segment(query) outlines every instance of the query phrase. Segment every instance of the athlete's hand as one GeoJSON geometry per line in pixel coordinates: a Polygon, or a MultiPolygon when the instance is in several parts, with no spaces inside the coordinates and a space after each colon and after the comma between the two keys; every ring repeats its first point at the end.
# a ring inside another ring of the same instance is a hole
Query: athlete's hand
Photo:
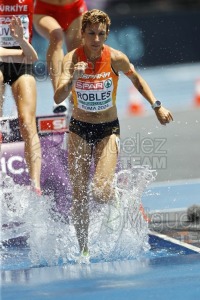
{"type": "Polygon", "coordinates": [[[158,108],[155,108],[155,112],[157,117],[159,121],[162,125],[165,125],[171,121],[173,121],[173,117],[170,111],[165,108],[162,106],[158,108]]]}
{"type": "Polygon", "coordinates": [[[18,17],[13,16],[11,20],[11,23],[9,24],[10,32],[11,36],[17,41],[19,41],[23,39],[23,25],[22,27],[21,19],[18,17]]]}
{"type": "Polygon", "coordinates": [[[86,69],[88,66],[89,65],[85,62],[81,61],[74,65],[74,67],[73,80],[75,80],[75,81],[79,78],[84,74],[86,69]]]}

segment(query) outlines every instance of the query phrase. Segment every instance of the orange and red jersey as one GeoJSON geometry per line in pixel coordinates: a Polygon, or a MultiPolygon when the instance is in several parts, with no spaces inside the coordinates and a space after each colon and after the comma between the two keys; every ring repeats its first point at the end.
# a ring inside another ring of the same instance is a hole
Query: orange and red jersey
{"type": "Polygon", "coordinates": [[[95,63],[88,61],[88,60],[84,52],[84,48],[81,46],[76,50],[76,54],[79,61],[83,61],[88,63],[88,67],[83,75],[77,80],[75,85],[72,89],[72,93],[74,102],[74,106],[88,112],[95,112],[102,111],[108,109],[116,104],[116,96],[118,81],[118,76],[113,70],[111,64],[111,53],[110,47],[104,45],[101,57],[97,59],[95,63]]]}
{"type": "Polygon", "coordinates": [[[19,46],[17,42],[11,37],[10,33],[9,24],[13,15],[15,16],[19,16],[21,19],[24,29],[24,34],[25,38],[29,40],[30,43],[32,36],[32,29],[33,7],[33,0],[0,0],[0,46],[2,47],[6,47],[6,48],[19,46]]]}

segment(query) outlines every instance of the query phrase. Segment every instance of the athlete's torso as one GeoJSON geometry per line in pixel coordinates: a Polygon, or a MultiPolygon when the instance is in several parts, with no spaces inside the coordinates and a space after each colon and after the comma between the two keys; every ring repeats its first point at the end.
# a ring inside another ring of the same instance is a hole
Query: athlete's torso
{"type": "Polygon", "coordinates": [[[75,2],[78,0],[39,0],[42,2],[55,5],[61,5],[61,6],[70,4],[75,2]]]}
{"type": "Polygon", "coordinates": [[[25,38],[31,41],[32,35],[32,27],[33,5],[33,0],[0,0],[0,46],[3,47],[10,48],[19,46],[17,42],[11,37],[10,33],[9,24],[13,15],[16,16],[20,16],[24,29],[24,34],[25,38]]]}
{"type": "Polygon", "coordinates": [[[113,70],[111,64],[111,50],[108,46],[104,46],[101,57],[97,59],[95,63],[88,60],[84,52],[84,48],[82,47],[78,48],[76,52],[77,60],[80,61],[84,61],[88,63],[88,67],[82,77],[77,80],[75,87],[73,87],[72,91],[74,106],[73,116],[77,119],[84,121],[95,123],[104,122],[108,122],[113,120],[117,118],[116,103],[116,96],[118,81],[118,76],[113,70]]]}

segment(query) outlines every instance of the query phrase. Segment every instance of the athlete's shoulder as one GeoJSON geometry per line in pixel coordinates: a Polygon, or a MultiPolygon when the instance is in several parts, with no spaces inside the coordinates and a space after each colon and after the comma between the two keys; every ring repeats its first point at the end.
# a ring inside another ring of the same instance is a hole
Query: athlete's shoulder
{"type": "Polygon", "coordinates": [[[108,47],[110,48],[111,58],[112,60],[118,62],[127,61],[128,57],[121,51],[113,48],[112,47],[108,47]]]}
{"type": "Polygon", "coordinates": [[[111,50],[111,61],[112,65],[116,72],[123,71],[127,69],[130,64],[129,58],[124,53],[119,50],[113,49],[115,48],[110,48],[111,50]]]}

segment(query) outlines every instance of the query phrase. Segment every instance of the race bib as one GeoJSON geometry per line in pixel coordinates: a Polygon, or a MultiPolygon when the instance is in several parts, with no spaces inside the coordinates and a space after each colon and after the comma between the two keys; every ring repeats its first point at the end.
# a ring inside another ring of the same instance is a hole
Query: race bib
{"type": "MultiPolygon", "coordinates": [[[[11,21],[12,17],[13,16],[7,15],[3,15],[1,16],[0,17],[0,46],[3,47],[11,47],[20,46],[10,34],[10,30],[9,25],[11,21]]],[[[29,28],[29,19],[27,15],[19,15],[15,17],[20,17],[24,30],[24,35],[25,39],[29,40],[30,35],[29,28]]]]}
{"type": "Polygon", "coordinates": [[[96,112],[105,110],[113,106],[112,99],[113,85],[112,78],[111,78],[97,82],[84,82],[80,80],[79,79],[76,83],[76,87],[75,88],[78,105],[79,108],[86,111],[96,112]]]}

